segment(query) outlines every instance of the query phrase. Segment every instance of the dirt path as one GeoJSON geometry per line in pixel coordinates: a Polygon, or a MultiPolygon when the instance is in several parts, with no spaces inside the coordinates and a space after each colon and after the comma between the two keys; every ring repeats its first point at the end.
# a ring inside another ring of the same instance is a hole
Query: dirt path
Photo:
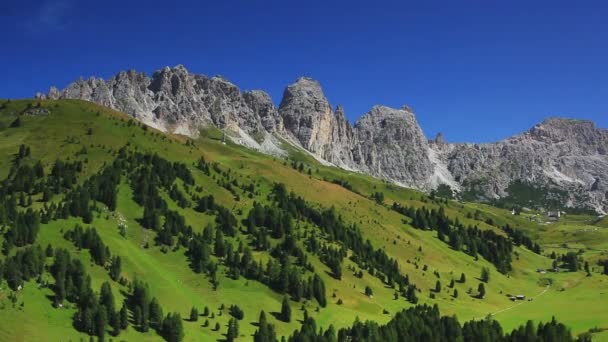
{"type": "MultiPolygon", "coordinates": [[[[501,313],[512,309],[521,305],[525,304],[530,301],[526,300],[528,301],[522,301],[512,306],[505,308],[493,313],[490,313],[491,317],[501,313]]],[[[541,296],[546,293],[549,289],[551,285],[549,284],[538,294],[535,296],[529,298],[531,299],[535,299],[541,296]]],[[[481,318],[476,318],[477,321],[486,317],[479,317],[481,318]]]]}

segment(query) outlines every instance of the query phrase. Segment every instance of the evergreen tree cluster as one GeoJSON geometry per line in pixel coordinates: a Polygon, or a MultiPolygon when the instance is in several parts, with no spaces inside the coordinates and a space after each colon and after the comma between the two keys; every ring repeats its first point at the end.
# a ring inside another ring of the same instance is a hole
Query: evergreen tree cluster
{"type": "Polygon", "coordinates": [[[185,335],[183,330],[182,319],[179,313],[168,313],[166,317],[163,319],[161,327],[159,333],[166,341],[171,342],[178,342],[182,341],[185,335]]]}
{"type": "Polygon", "coordinates": [[[63,192],[61,191],[72,189],[77,182],[78,174],[82,171],[83,165],[81,161],[68,162],[60,160],[57,160],[53,165],[47,181],[47,186],[52,189],[55,194],[63,192]]]}
{"type": "Polygon", "coordinates": [[[571,272],[575,272],[581,269],[581,266],[583,263],[581,259],[577,253],[571,251],[564,254],[558,254],[555,259],[557,263],[571,272]]]}
{"type": "Polygon", "coordinates": [[[232,316],[238,320],[242,320],[244,317],[244,313],[242,309],[237,305],[231,305],[229,308],[229,312],[231,316],[232,316]]]}
{"type": "Polygon", "coordinates": [[[81,217],[84,223],[91,223],[93,219],[93,211],[95,207],[91,205],[91,201],[95,200],[105,204],[112,211],[116,209],[117,188],[120,181],[121,172],[120,167],[120,161],[116,160],[112,165],[105,168],[96,174],[87,179],[82,185],[76,186],[67,192],[63,202],[58,207],[53,204],[44,207],[43,218],[46,223],[52,219],[62,218],[66,219],[70,216],[81,217]]]}
{"type": "Polygon", "coordinates": [[[204,156],[201,156],[201,157],[197,162],[195,165],[197,169],[198,169],[204,173],[205,175],[209,176],[211,175],[210,168],[210,164],[205,160],[204,156]]]}
{"type": "Polygon", "coordinates": [[[100,340],[104,340],[107,328],[112,327],[112,333],[115,337],[128,326],[128,318],[123,310],[117,311],[110,283],[104,282],[101,287],[98,297],[91,288],[91,278],[86,272],[82,263],[77,259],[72,259],[69,253],[63,249],[57,249],[54,254],[54,259],[51,269],[51,273],[55,280],[53,288],[55,293],[55,306],[62,306],[65,300],[76,304],[78,310],[74,316],[74,325],[77,329],[90,335],[98,336],[100,340]]]}
{"type": "Polygon", "coordinates": [[[318,342],[346,342],[350,341],[367,342],[434,341],[493,342],[532,342],[553,341],[567,342],[580,341],[574,339],[571,333],[565,326],[554,319],[548,323],[541,323],[536,327],[530,320],[525,326],[521,326],[510,333],[505,333],[497,321],[491,320],[469,321],[461,325],[455,316],[440,316],[438,306],[419,305],[397,313],[387,324],[381,325],[375,322],[366,321],[366,322],[355,321],[351,327],[341,329],[336,333],[332,325],[326,330],[318,329],[313,318],[306,316],[301,328],[288,338],[289,342],[313,341],[318,342]]]}
{"type": "Polygon", "coordinates": [[[191,203],[190,202],[179,188],[174,184],[170,189],[169,194],[170,198],[174,201],[176,202],[179,207],[184,208],[190,207],[191,203]]]}
{"type": "MultiPolygon", "coordinates": [[[[272,197],[277,207],[296,219],[310,222],[319,227],[328,241],[341,243],[344,248],[352,251],[351,259],[362,268],[367,270],[390,286],[398,286],[401,294],[412,302],[416,302],[415,293],[415,286],[409,282],[409,278],[400,273],[397,261],[389,257],[383,249],[374,249],[369,239],[364,240],[361,232],[356,225],[348,225],[336,212],[334,207],[326,209],[317,209],[305,201],[302,197],[296,196],[293,192],[289,193],[283,183],[275,183],[272,192],[272,197]]],[[[338,253],[334,253],[329,257],[322,258],[333,271],[338,271],[337,263],[343,259],[338,256],[345,256],[345,249],[338,253]]],[[[314,251],[314,248],[309,247],[309,250],[314,251]]],[[[330,255],[325,249],[326,254],[330,255]]]]}
{"type": "Polygon", "coordinates": [[[185,244],[188,238],[192,236],[192,227],[186,224],[185,219],[182,215],[175,211],[167,210],[165,213],[165,220],[162,228],[158,232],[156,239],[158,244],[162,244],[168,246],[172,246],[174,243],[174,237],[181,238],[181,243],[185,244]]]}
{"type": "Polygon", "coordinates": [[[94,227],[90,227],[84,230],[80,225],[76,225],[72,230],[69,230],[64,234],[64,238],[74,243],[75,246],[80,249],[88,249],[93,260],[98,265],[105,266],[111,257],[110,251],[108,246],[104,244],[101,238],[94,227]]]}
{"type": "Polygon", "coordinates": [[[381,192],[374,192],[372,195],[372,199],[378,203],[379,204],[383,204],[384,202],[384,194],[381,192]]]}
{"type": "Polygon", "coordinates": [[[6,253],[13,246],[19,247],[34,243],[38,234],[40,227],[40,218],[38,213],[30,208],[29,208],[24,212],[15,212],[13,225],[9,228],[5,234],[5,239],[3,243],[3,249],[6,253]]]}
{"type": "Polygon", "coordinates": [[[0,276],[3,276],[6,280],[9,287],[13,290],[18,290],[19,286],[23,286],[24,282],[34,278],[40,276],[44,270],[45,260],[45,254],[40,246],[36,245],[37,246],[30,246],[17,250],[13,256],[7,258],[3,264],[0,260],[0,276]]]}
{"type": "Polygon", "coordinates": [[[275,329],[273,325],[267,321],[266,315],[264,311],[261,311],[259,316],[258,325],[257,329],[254,334],[253,339],[254,342],[276,342],[277,340],[275,329]]]}
{"type": "Polygon", "coordinates": [[[501,228],[511,239],[513,243],[517,246],[523,245],[530,250],[538,254],[542,252],[541,248],[539,244],[532,241],[522,230],[512,228],[508,225],[506,225],[501,228]]]}
{"type": "Polygon", "coordinates": [[[511,271],[511,254],[513,249],[511,241],[503,236],[498,234],[491,230],[481,230],[476,226],[465,226],[457,220],[452,220],[446,215],[443,207],[429,210],[425,207],[420,208],[404,207],[395,202],[392,207],[392,209],[412,219],[412,227],[425,230],[436,230],[438,233],[438,238],[447,243],[455,250],[462,250],[470,255],[475,257],[479,254],[487,260],[495,265],[498,271],[504,274],[511,271]]]}
{"type": "Polygon", "coordinates": [[[230,236],[234,236],[236,232],[237,219],[236,218],[229,209],[215,202],[213,195],[208,195],[197,198],[197,205],[194,210],[205,213],[216,213],[216,222],[224,234],[230,236]]]}
{"type": "Polygon", "coordinates": [[[353,188],[352,184],[350,184],[347,180],[339,179],[333,179],[331,183],[339,185],[350,191],[354,191],[353,188]]]}
{"type": "Polygon", "coordinates": [[[291,234],[293,231],[292,223],[293,219],[290,213],[274,206],[263,206],[256,202],[254,202],[253,206],[248,215],[245,221],[248,233],[254,235],[258,241],[262,241],[265,239],[259,235],[269,233],[272,238],[278,239],[282,238],[285,234],[291,234]],[[266,228],[263,231],[256,228],[266,228]]]}
{"type": "Polygon", "coordinates": [[[194,234],[189,242],[188,248],[186,252],[193,270],[198,273],[204,272],[208,273],[213,284],[217,281],[217,266],[212,258],[212,254],[219,260],[223,261],[231,278],[238,279],[241,275],[248,279],[259,281],[277,292],[290,295],[294,300],[298,301],[302,298],[317,300],[322,307],[326,306],[326,299],[325,286],[321,278],[317,274],[306,279],[302,277],[302,271],[296,266],[291,264],[288,258],[282,257],[275,262],[275,258],[270,258],[265,265],[260,261],[254,261],[250,247],[243,247],[241,251],[234,249],[232,243],[225,239],[221,229],[215,229],[215,235],[212,227],[208,225],[201,234],[194,234]]]}
{"type": "Polygon", "coordinates": [[[142,281],[136,279],[132,285],[132,290],[127,300],[127,306],[133,313],[133,322],[137,329],[144,332],[149,331],[150,327],[154,329],[166,340],[172,342],[178,342],[182,340],[184,336],[182,319],[179,313],[170,313],[163,317],[163,310],[156,297],[151,297],[148,285],[142,281]]]}

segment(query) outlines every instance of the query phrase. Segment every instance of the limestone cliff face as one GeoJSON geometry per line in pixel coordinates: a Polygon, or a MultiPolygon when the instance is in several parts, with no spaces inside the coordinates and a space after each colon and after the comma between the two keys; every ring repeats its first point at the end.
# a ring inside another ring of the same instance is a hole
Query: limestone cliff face
{"type": "Polygon", "coordinates": [[[271,152],[279,149],[275,146],[276,140],[266,134],[282,126],[282,121],[269,96],[261,91],[242,93],[238,87],[221,77],[210,77],[189,73],[183,66],[179,65],[173,68],[166,67],[153,73],[152,77],[133,71],[121,72],[106,81],[96,78],[75,81],[62,91],[52,88],[47,96],[52,99],[61,98],[73,98],[91,101],[126,113],[141,121],[158,129],[193,136],[197,136],[201,128],[212,126],[222,129],[242,143],[251,147],[271,152]]]}
{"type": "Polygon", "coordinates": [[[352,169],[357,168],[353,161],[352,150],[356,144],[354,138],[353,128],[346,118],[343,108],[339,106],[333,111],[318,82],[309,78],[301,77],[294,83],[290,85],[285,89],[279,109],[287,136],[317,157],[342,167],[352,169]]]}
{"type": "Polygon", "coordinates": [[[483,144],[451,144],[439,152],[446,157],[448,168],[456,181],[461,184],[476,184],[486,196],[497,197],[506,195],[505,190],[512,181],[520,180],[535,184],[552,186],[570,192],[570,202],[564,204],[573,206],[582,201],[592,207],[605,211],[608,206],[608,130],[598,128],[590,121],[550,118],[523,133],[495,143],[483,144]]]}
{"type": "Polygon", "coordinates": [[[375,106],[371,111],[361,117],[355,124],[355,128],[358,144],[357,162],[361,169],[365,172],[385,178],[395,180],[407,186],[425,189],[430,189],[430,178],[433,172],[432,166],[429,157],[429,145],[410,108],[405,106],[400,109],[395,109],[384,106],[375,106]]]}
{"type": "Polygon", "coordinates": [[[77,80],[62,91],[52,87],[48,94],[41,97],[83,99],[122,111],[147,124],[163,130],[196,137],[202,127],[216,127],[223,130],[235,141],[249,147],[271,154],[284,155],[281,139],[304,149],[321,161],[347,169],[362,172],[400,184],[424,190],[429,190],[443,183],[458,191],[465,191],[473,187],[486,199],[504,196],[509,185],[516,180],[549,186],[568,192],[568,206],[590,206],[600,211],[608,211],[608,130],[598,128],[590,121],[550,118],[523,133],[495,143],[479,144],[447,143],[441,134],[434,140],[427,140],[416,120],[413,111],[406,106],[396,109],[383,106],[375,106],[352,126],[340,105],[333,109],[325,96],[319,83],[313,79],[302,77],[286,88],[278,109],[267,93],[259,90],[241,92],[237,86],[222,78],[189,73],[182,65],[171,68],[165,67],[149,76],[135,71],[124,71],[107,80],[95,78],[77,80]]]}

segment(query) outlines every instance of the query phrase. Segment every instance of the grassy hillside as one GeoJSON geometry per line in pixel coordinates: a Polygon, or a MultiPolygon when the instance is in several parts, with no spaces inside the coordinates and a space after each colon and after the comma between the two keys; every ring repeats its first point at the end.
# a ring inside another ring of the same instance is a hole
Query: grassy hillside
{"type": "MultiPolygon", "coordinates": [[[[365,240],[369,239],[372,247],[398,262],[399,270],[417,289],[418,303],[438,304],[442,314],[456,315],[461,321],[486,318],[490,314],[508,331],[530,319],[536,322],[550,320],[554,316],[578,334],[593,328],[606,329],[608,276],[602,275],[598,260],[608,259],[608,231],[605,223],[586,216],[567,216],[553,225],[532,221],[525,215],[511,215],[510,211],[476,203],[464,203],[432,198],[418,191],[406,189],[363,175],[321,165],[305,153],[292,149],[289,160],[275,158],[229,143],[223,144],[214,130],[207,131],[197,140],[163,134],[134,122],[124,115],[83,101],[5,101],[0,112],[0,179],[14,178],[13,165],[34,165],[40,160],[46,176],[50,174],[56,160],[83,162],[76,181],[81,184],[118,159],[122,148],[130,153],[155,154],[161,159],[186,165],[193,179],[193,185],[178,177],[172,184],[185,196],[189,206],[181,207],[167,189],[160,188],[159,195],[171,210],[183,217],[194,233],[202,234],[207,225],[216,226],[216,212],[195,210],[197,197],[212,195],[216,204],[229,210],[236,218],[236,233],[225,240],[236,250],[239,245],[252,246],[256,238],[247,231],[245,221],[254,204],[277,206],[271,196],[274,183],[280,183],[318,210],[333,208],[347,226],[356,225],[365,240]],[[540,256],[523,246],[515,246],[512,253],[512,271],[502,274],[485,258],[458,251],[439,239],[437,230],[414,229],[411,218],[392,209],[393,202],[411,208],[443,209],[449,219],[506,237],[501,227],[508,225],[524,232],[544,249],[540,256]],[[591,263],[591,277],[582,271],[541,274],[535,270],[552,268],[550,253],[564,254],[574,250],[582,260],[591,263]],[[485,299],[475,297],[483,268],[490,269],[490,280],[485,285],[485,299]],[[507,294],[523,294],[532,300],[512,302],[507,294]],[[208,174],[196,166],[201,157],[212,167],[208,174]],[[450,281],[459,279],[464,272],[467,281],[449,288],[450,281]],[[22,145],[29,147],[29,154],[20,158],[18,153],[22,145]],[[383,201],[372,198],[376,193],[382,193],[383,201]],[[434,291],[438,280],[442,284],[439,292],[434,291]]],[[[289,301],[293,313],[290,323],[278,319],[284,295],[257,280],[231,276],[224,260],[214,256],[210,257],[218,267],[215,287],[208,273],[194,273],[185,247],[177,242],[170,246],[155,243],[156,231],[142,227],[143,207],[135,199],[130,170],[123,169],[117,187],[115,212],[97,200],[90,225],[73,215],[43,223],[33,245],[63,249],[82,262],[91,279],[91,288],[98,293],[103,282],[110,282],[118,309],[131,291],[130,285],[137,279],[145,281],[165,312],[177,312],[186,319],[194,305],[201,313],[206,306],[214,316],[199,317],[197,322],[183,321],[186,342],[224,339],[230,317],[227,307],[236,304],[244,311],[244,319],[239,321],[239,340],[250,340],[257,327],[259,314],[263,309],[279,336],[288,336],[299,327],[305,311],[315,319],[318,326],[339,328],[351,325],[357,318],[385,323],[398,311],[413,305],[379,277],[363,269],[351,250],[345,250],[339,280],[320,254],[307,250],[306,237],[314,235],[322,245],[339,249],[342,243],[320,232],[322,227],[308,220],[293,218],[295,245],[305,252],[309,268],[297,266],[303,277],[318,275],[324,284],[328,304],[323,308],[316,299],[289,301]],[[78,248],[63,235],[77,225],[94,227],[112,255],[122,257],[121,282],[112,280],[104,267],[96,264],[87,249],[78,248]],[[366,286],[373,290],[373,297],[365,294],[366,286]]],[[[3,281],[0,293],[0,340],[22,341],[43,340],[78,340],[88,336],[73,327],[76,304],[67,302],[60,308],[53,306],[53,278],[46,268],[41,278],[27,280],[21,290],[13,291],[3,281]]],[[[18,210],[43,209],[51,203],[60,203],[69,195],[67,191],[55,194],[45,203],[42,193],[32,191],[32,204],[17,205],[18,210]]],[[[136,331],[131,323],[115,340],[161,340],[153,328],[146,332],[136,331]]],[[[280,260],[270,252],[284,240],[270,237],[270,250],[257,250],[252,247],[253,261],[280,260]]],[[[4,261],[26,247],[16,246],[3,257],[4,261]]],[[[3,240],[11,224],[4,221],[3,240]]],[[[606,339],[605,333],[597,333],[596,340],[606,339]]],[[[45,264],[50,267],[53,258],[47,258],[45,264]]],[[[298,264],[292,255],[289,263],[298,264]]],[[[135,312],[129,311],[131,322],[135,312]]]]}

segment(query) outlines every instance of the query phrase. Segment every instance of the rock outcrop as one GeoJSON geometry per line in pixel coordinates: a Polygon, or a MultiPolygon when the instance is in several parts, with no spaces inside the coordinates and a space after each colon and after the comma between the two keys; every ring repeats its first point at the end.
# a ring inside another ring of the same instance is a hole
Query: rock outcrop
{"type": "Polygon", "coordinates": [[[374,106],[371,111],[361,117],[355,124],[355,129],[358,142],[356,158],[360,170],[367,173],[396,181],[407,186],[413,186],[424,189],[431,189],[430,181],[433,170],[429,155],[429,145],[410,108],[405,106],[400,109],[395,109],[384,106],[374,106]]]}
{"type": "Polygon", "coordinates": [[[553,187],[570,193],[568,206],[578,206],[581,202],[600,211],[605,211],[608,206],[608,130],[597,128],[592,121],[550,118],[523,133],[495,143],[481,144],[450,144],[448,149],[436,149],[447,159],[447,166],[456,181],[461,184],[474,184],[480,192],[489,197],[500,197],[506,195],[505,189],[516,179],[527,183],[553,187]]]}
{"type": "Polygon", "coordinates": [[[201,128],[214,127],[221,129],[236,142],[267,153],[283,156],[282,140],[300,147],[321,161],[347,169],[362,172],[406,186],[427,191],[445,183],[458,192],[474,189],[481,200],[506,196],[510,184],[517,180],[555,188],[568,194],[565,206],[588,207],[604,212],[608,210],[608,130],[598,128],[590,121],[550,118],[523,133],[495,143],[481,144],[448,143],[441,134],[429,141],[416,121],[413,111],[407,106],[397,109],[377,105],[351,126],[341,106],[333,108],[325,96],[319,83],[303,76],[286,88],[278,109],[267,93],[259,90],[243,92],[235,85],[221,77],[210,77],[189,73],[182,65],[173,68],[165,67],[149,76],[132,70],[119,73],[108,80],[94,78],[77,80],[62,91],[52,87],[47,95],[36,95],[53,99],[67,98],[88,100],[124,112],[145,123],[161,130],[197,137],[201,128]]]}
{"type": "Polygon", "coordinates": [[[197,136],[201,128],[212,126],[225,130],[227,134],[243,144],[266,152],[279,153],[278,141],[267,133],[282,127],[282,120],[269,96],[261,90],[242,93],[238,87],[219,76],[211,77],[189,73],[181,64],[173,68],[166,67],[153,73],[152,77],[132,70],[120,73],[106,81],[98,78],[80,79],[61,91],[51,87],[47,97],[52,99],[63,98],[81,99],[94,102],[124,112],[145,123],[158,129],[191,136],[197,136]]]}

